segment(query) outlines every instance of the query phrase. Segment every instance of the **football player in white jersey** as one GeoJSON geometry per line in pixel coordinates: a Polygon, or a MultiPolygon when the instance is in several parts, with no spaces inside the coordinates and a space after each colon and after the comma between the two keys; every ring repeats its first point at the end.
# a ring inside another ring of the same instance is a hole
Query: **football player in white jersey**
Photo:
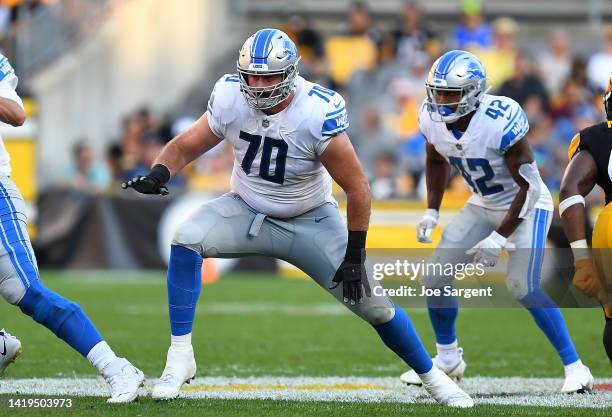
{"type": "Polygon", "coordinates": [[[305,80],[298,75],[298,54],[294,44],[285,33],[275,29],[263,29],[248,38],[240,50],[237,65],[238,74],[223,76],[216,84],[205,113],[192,127],[169,142],[160,153],[149,175],[135,178],[122,186],[147,194],[167,194],[166,182],[190,162],[222,141],[229,141],[234,150],[235,158],[231,181],[232,191],[204,205],[176,231],[172,245],[167,278],[171,340],[165,368],[152,393],[154,398],[167,399],[176,397],[182,385],[195,377],[196,367],[191,339],[196,304],[201,290],[202,257],[237,257],[255,254],[267,255],[288,261],[301,269],[357,315],[372,325],[386,345],[416,370],[425,387],[439,403],[456,407],[471,407],[474,401],[448,377],[435,367],[421,343],[406,313],[387,298],[374,296],[371,289],[379,284],[365,274],[365,244],[370,212],[370,194],[368,184],[346,133],[348,123],[344,100],[335,92],[305,80]],[[332,177],[346,191],[348,226],[344,223],[331,192],[332,177]]]}
{"type": "MultiPolygon", "coordinates": [[[[433,65],[426,81],[427,96],[419,115],[420,130],[427,140],[426,153],[427,211],[417,227],[417,239],[421,242],[431,242],[431,234],[438,221],[438,213],[451,167],[455,167],[473,193],[467,204],[445,229],[431,261],[442,264],[475,262],[488,266],[495,266],[502,250],[508,249],[507,287],[513,297],[526,307],[558,353],[565,367],[565,382],[561,391],[569,393],[593,389],[593,378],[588,368],[582,364],[570,338],[561,312],[539,285],[540,274],[547,233],[551,223],[553,206],[551,195],[541,179],[529,145],[525,137],[529,127],[526,115],[518,104],[509,97],[487,95],[485,69],[475,55],[460,50],[444,53],[433,65]]],[[[466,367],[455,333],[455,322],[458,312],[457,299],[450,296],[428,297],[429,316],[436,336],[437,354],[433,362],[453,378],[460,379],[466,367]]],[[[423,284],[430,288],[442,288],[452,283],[452,276],[423,276],[423,284]]],[[[421,384],[412,370],[400,376],[408,384],[421,384]]]]}
{"type": "MultiPolygon", "coordinates": [[[[87,359],[95,366],[110,386],[111,396],[107,402],[114,403],[132,402],[137,396],[139,387],[143,384],[144,374],[124,358],[118,358],[96,329],[79,305],[46,288],[41,282],[35,256],[29,238],[26,225],[26,206],[21,194],[11,179],[10,157],[0,138],[0,295],[8,302],[19,307],[23,312],[48,329],[87,359]]],[[[22,101],[15,90],[19,81],[7,58],[0,54],[0,121],[15,126],[21,126],[25,121],[25,114],[22,101]]],[[[5,368],[17,358],[21,351],[21,344],[19,340],[2,329],[0,333],[0,375],[4,372],[5,368]]]]}

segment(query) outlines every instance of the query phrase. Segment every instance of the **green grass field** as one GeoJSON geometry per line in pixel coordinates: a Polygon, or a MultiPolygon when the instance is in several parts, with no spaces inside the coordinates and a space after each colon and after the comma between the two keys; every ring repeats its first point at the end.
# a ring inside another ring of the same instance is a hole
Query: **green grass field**
{"type": "MultiPolygon", "coordinates": [[[[354,317],[311,281],[289,281],[270,276],[233,275],[203,289],[193,335],[199,377],[296,377],[300,376],[395,377],[406,370],[406,366],[383,346],[370,326],[354,317]]],[[[164,273],[73,272],[57,273],[48,271],[42,276],[49,287],[80,303],[118,355],[127,357],[149,377],[158,377],[163,369],[169,340],[164,273]]],[[[480,405],[471,410],[452,410],[429,404],[375,403],[304,401],[180,399],[170,403],[157,403],[146,397],[129,406],[108,406],[102,397],[75,397],[73,410],[79,415],[121,416],[134,415],[212,415],[219,416],[266,415],[350,416],[451,415],[609,415],[610,409],[527,407],[512,405],[480,405]]],[[[461,312],[458,321],[458,335],[468,363],[468,376],[501,377],[562,377],[562,367],[552,348],[533,323],[528,313],[520,309],[466,309],[461,312]]],[[[18,362],[8,369],[3,380],[38,377],[94,377],[96,373],[89,363],[14,307],[0,302],[0,325],[19,337],[23,344],[23,353],[18,362]]],[[[564,311],[567,323],[581,357],[597,378],[612,379],[612,369],[601,344],[602,314],[599,309],[573,309],[564,311]]],[[[413,310],[409,313],[430,353],[434,353],[433,333],[425,310],[413,310]]],[[[13,414],[28,415],[49,415],[49,410],[11,410],[13,414]]],[[[18,394],[1,394],[0,399],[0,415],[8,411],[7,401],[18,394]]]]}

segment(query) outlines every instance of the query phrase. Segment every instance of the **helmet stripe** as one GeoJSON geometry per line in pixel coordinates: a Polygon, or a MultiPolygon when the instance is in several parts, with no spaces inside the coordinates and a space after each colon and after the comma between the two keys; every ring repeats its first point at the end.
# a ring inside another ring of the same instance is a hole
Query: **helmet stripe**
{"type": "Polygon", "coordinates": [[[263,29],[256,32],[253,41],[251,45],[251,63],[261,63],[261,59],[257,62],[255,57],[261,58],[261,56],[257,54],[258,46],[262,37],[267,31],[269,29],[263,29]]]}
{"type": "Polygon", "coordinates": [[[272,40],[277,31],[278,30],[272,29],[265,40],[263,48],[263,52],[262,56],[264,56],[264,63],[267,63],[268,51],[269,48],[272,40]]]}
{"type": "Polygon", "coordinates": [[[461,55],[465,51],[455,50],[446,53],[442,57],[436,69],[436,72],[442,74],[443,79],[445,79],[445,76],[448,72],[455,59],[456,58],[461,55]]]}
{"type": "Polygon", "coordinates": [[[263,64],[267,63],[267,51],[268,49],[274,34],[276,33],[276,29],[263,29],[258,32],[253,42],[252,63],[258,63],[263,64]]]}
{"type": "Polygon", "coordinates": [[[256,32],[254,36],[253,35],[253,40],[251,44],[250,48],[251,64],[253,61],[253,57],[255,56],[254,52],[255,50],[255,46],[259,37],[260,37],[262,31],[261,30],[257,32],[256,32]]]}

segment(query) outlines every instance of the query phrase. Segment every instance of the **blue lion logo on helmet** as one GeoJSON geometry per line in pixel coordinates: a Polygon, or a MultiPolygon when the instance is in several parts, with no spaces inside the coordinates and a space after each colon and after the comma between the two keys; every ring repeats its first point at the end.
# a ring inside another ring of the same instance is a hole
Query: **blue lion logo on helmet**
{"type": "Polygon", "coordinates": [[[293,58],[293,57],[297,56],[297,51],[294,43],[289,39],[285,39],[284,41],[283,48],[284,46],[284,51],[286,54],[286,58],[289,59],[293,58]]]}
{"type": "Polygon", "coordinates": [[[485,75],[480,65],[473,61],[471,62],[470,62],[467,68],[467,73],[469,74],[468,78],[470,79],[474,78],[483,79],[485,78],[485,75]]]}

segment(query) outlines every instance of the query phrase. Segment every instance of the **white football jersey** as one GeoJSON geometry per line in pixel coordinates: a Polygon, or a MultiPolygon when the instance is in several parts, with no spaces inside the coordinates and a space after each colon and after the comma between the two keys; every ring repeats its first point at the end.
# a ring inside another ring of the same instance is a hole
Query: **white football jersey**
{"type": "Polygon", "coordinates": [[[318,159],[332,138],[348,128],[348,119],[344,101],[340,94],[299,77],[296,78],[296,93],[288,107],[276,114],[269,115],[248,106],[240,90],[238,75],[226,73],[216,84],[208,103],[207,116],[211,130],[220,138],[229,140],[234,150],[234,165],[231,178],[231,189],[241,196],[244,201],[257,211],[273,217],[286,218],[298,216],[327,202],[336,202],[331,194],[332,183],[331,177],[318,159]]]}
{"type": "MultiPolygon", "coordinates": [[[[506,151],[525,136],[529,128],[527,117],[518,103],[510,98],[486,94],[483,98],[471,120],[467,129],[463,134],[452,130],[443,122],[433,121],[424,102],[419,115],[419,124],[421,132],[426,138],[445,159],[460,172],[465,182],[473,193],[468,203],[491,209],[508,209],[519,189],[508,168],[504,156],[506,151]]],[[[542,191],[536,207],[548,210],[553,210],[552,196],[540,178],[542,191]]]]}
{"type": "MultiPolygon", "coordinates": [[[[15,90],[18,83],[18,79],[12,67],[7,58],[0,54],[0,97],[6,98],[15,102],[23,108],[23,104],[21,99],[17,94],[15,90]]],[[[0,175],[11,176],[10,157],[4,145],[2,138],[0,136],[0,175]]]]}

